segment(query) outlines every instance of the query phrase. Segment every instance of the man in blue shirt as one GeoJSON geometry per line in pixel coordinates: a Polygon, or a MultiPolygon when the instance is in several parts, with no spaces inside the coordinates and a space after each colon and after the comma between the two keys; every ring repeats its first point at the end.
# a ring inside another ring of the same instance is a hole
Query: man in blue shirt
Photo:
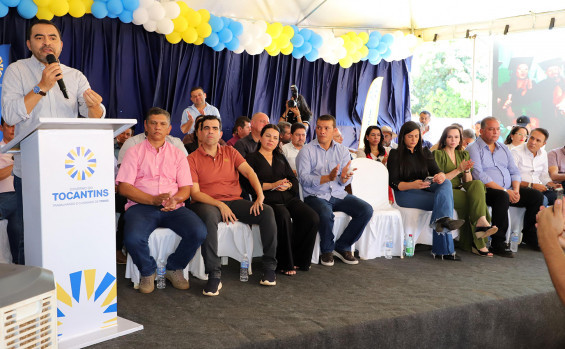
{"type": "Polygon", "coordinates": [[[333,136],[336,131],[336,122],[334,117],[330,115],[322,115],[316,121],[316,139],[302,148],[297,157],[296,162],[297,170],[304,197],[304,202],[313,208],[318,214],[320,218],[319,228],[322,266],[334,266],[334,255],[347,264],[358,264],[358,260],[353,255],[351,247],[360,237],[373,214],[373,209],[368,203],[346,192],[344,187],[351,182],[354,169],[350,169],[351,159],[347,148],[333,141],[333,136]],[[350,215],[352,219],[339,239],[334,242],[333,228],[334,220],[334,211],[340,211],[350,215]]]}
{"type": "Polygon", "coordinates": [[[493,117],[487,117],[481,121],[480,137],[466,148],[474,162],[474,167],[472,171],[473,179],[481,180],[486,185],[486,204],[492,207],[492,224],[498,227],[498,232],[492,236],[492,252],[504,257],[514,257],[506,242],[506,233],[508,229],[508,206],[526,207],[524,220],[523,241],[535,250],[539,250],[536,228],[536,216],[543,201],[543,194],[535,189],[520,186],[521,178],[520,172],[516,165],[509,149],[503,144],[497,141],[500,135],[500,125],[497,119],[493,117]]]}
{"type": "Polygon", "coordinates": [[[202,87],[193,87],[190,92],[190,98],[193,104],[185,109],[182,114],[181,121],[181,130],[185,135],[194,131],[194,124],[195,118],[201,115],[212,115],[216,116],[221,120],[220,114],[217,108],[211,105],[206,102],[206,94],[202,87]]]}

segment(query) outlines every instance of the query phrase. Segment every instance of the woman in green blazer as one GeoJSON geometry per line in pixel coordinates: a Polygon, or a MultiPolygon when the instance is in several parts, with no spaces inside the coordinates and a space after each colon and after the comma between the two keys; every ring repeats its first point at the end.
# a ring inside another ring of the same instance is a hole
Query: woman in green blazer
{"type": "Polygon", "coordinates": [[[444,131],[440,139],[438,149],[433,152],[437,164],[441,170],[452,183],[453,190],[454,206],[460,219],[464,219],[465,223],[460,229],[459,246],[465,250],[469,250],[478,255],[488,257],[494,256],[486,246],[487,237],[497,232],[498,228],[490,225],[490,217],[486,203],[485,194],[485,185],[480,180],[473,180],[470,171],[473,165],[468,152],[461,148],[462,135],[460,129],[456,126],[449,126],[444,131]]]}

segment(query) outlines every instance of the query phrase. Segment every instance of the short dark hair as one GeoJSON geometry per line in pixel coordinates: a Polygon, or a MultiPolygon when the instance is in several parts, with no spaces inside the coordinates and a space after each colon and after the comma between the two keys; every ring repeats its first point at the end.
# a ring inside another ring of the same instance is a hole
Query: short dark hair
{"type": "Polygon", "coordinates": [[[210,120],[217,120],[219,123],[219,127],[220,131],[222,128],[222,124],[221,119],[214,115],[205,115],[200,119],[199,120],[201,121],[200,125],[200,129],[202,129],[203,125],[204,122],[210,120]]]}
{"type": "Polygon", "coordinates": [[[549,133],[546,129],[542,128],[537,128],[533,130],[530,132],[530,136],[534,131],[537,131],[541,133],[545,136],[545,140],[543,141],[547,141],[548,137],[549,137],[549,133]]]}
{"type": "Polygon", "coordinates": [[[280,121],[277,126],[278,126],[279,130],[280,131],[281,131],[285,128],[290,128],[293,126],[288,122],[284,121],[280,121]]]}
{"type": "Polygon", "coordinates": [[[293,124],[292,123],[291,130],[291,134],[294,134],[296,130],[301,129],[302,129],[306,130],[306,126],[303,124],[298,122],[293,124]]]}
{"type": "Polygon", "coordinates": [[[431,117],[431,113],[430,112],[426,110],[422,110],[419,114],[424,114],[431,117]]]}
{"type": "Polygon", "coordinates": [[[463,136],[463,138],[469,138],[476,139],[476,136],[474,130],[470,129],[464,129],[462,134],[463,136]]]}
{"type": "Polygon", "coordinates": [[[441,150],[445,148],[446,146],[446,141],[448,136],[448,132],[452,130],[457,130],[459,133],[460,138],[460,142],[459,143],[455,149],[460,150],[461,150],[461,146],[463,139],[461,130],[458,126],[454,125],[449,125],[451,126],[446,127],[443,132],[438,143],[438,149],[441,150]]]}
{"type": "Polygon", "coordinates": [[[6,123],[4,119],[5,118],[1,118],[0,121],[1,126],[4,126],[6,123]]]}
{"type": "Polygon", "coordinates": [[[238,128],[244,128],[246,123],[250,123],[251,122],[249,118],[246,116],[241,116],[237,118],[234,125],[233,132],[231,133],[235,133],[236,132],[238,128]]]}
{"type": "Polygon", "coordinates": [[[204,89],[202,87],[198,86],[197,87],[193,87],[190,91],[190,94],[195,91],[198,90],[202,90],[203,92],[204,93],[205,93],[204,89]]]}
{"type": "Polygon", "coordinates": [[[336,128],[336,120],[334,116],[327,114],[325,114],[318,117],[317,121],[332,121],[333,123],[333,127],[336,128]]]}
{"type": "Polygon", "coordinates": [[[61,38],[61,33],[59,29],[52,21],[44,19],[36,19],[38,20],[34,20],[27,29],[26,34],[27,40],[31,40],[31,33],[33,26],[37,25],[38,24],[44,24],[51,25],[55,27],[58,33],[59,37],[60,40],[61,38]]]}
{"type": "Polygon", "coordinates": [[[481,120],[480,125],[481,125],[481,129],[483,129],[485,128],[488,121],[495,121],[499,122],[497,118],[493,116],[488,116],[481,120]]]}
{"type": "Polygon", "coordinates": [[[161,108],[157,107],[153,107],[149,109],[145,117],[145,121],[149,120],[149,117],[153,115],[158,115],[162,114],[166,116],[170,125],[171,121],[170,113],[169,112],[161,108]]]}

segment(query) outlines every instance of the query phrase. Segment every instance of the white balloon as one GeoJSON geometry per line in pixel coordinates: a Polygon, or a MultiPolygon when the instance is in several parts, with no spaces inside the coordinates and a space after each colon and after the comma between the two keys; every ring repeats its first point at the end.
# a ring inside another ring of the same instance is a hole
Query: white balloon
{"type": "Polygon", "coordinates": [[[173,24],[172,20],[171,20],[167,18],[164,18],[157,22],[157,29],[156,31],[161,34],[167,35],[173,32],[174,28],[174,24],[173,24]]]}
{"type": "Polygon", "coordinates": [[[340,37],[336,37],[338,38],[335,38],[336,42],[336,46],[343,46],[344,44],[344,39],[340,37]]]}
{"type": "Polygon", "coordinates": [[[137,25],[141,25],[145,23],[149,20],[149,16],[147,10],[144,8],[140,7],[134,11],[133,14],[133,20],[132,22],[137,25]]]}
{"type": "Polygon", "coordinates": [[[241,44],[237,49],[233,51],[233,52],[237,54],[241,54],[244,50],[244,48],[241,44]]]}
{"type": "Polygon", "coordinates": [[[164,18],[165,14],[165,11],[162,5],[158,2],[154,2],[149,8],[148,10],[149,16],[150,19],[154,21],[158,21],[164,18]]]}
{"type": "Polygon", "coordinates": [[[240,46],[245,47],[247,47],[253,40],[253,39],[249,32],[245,32],[245,31],[238,37],[240,42],[240,46]]]}
{"type": "Polygon", "coordinates": [[[269,34],[263,33],[259,39],[258,38],[259,46],[263,48],[264,48],[271,45],[272,41],[272,37],[269,34]]]}
{"type": "Polygon", "coordinates": [[[155,1],[156,0],[139,0],[139,8],[149,8],[155,1]]]}
{"type": "Polygon", "coordinates": [[[156,22],[152,20],[147,20],[143,25],[144,29],[149,32],[153,32],[155,31],[157,26],[156,22]]]}
{"type": "Polygon", "coordinates": [[[266,22],[261,20],[262,21],[259,21],[255,22],[255,26],[258,28],[258,32],[261,33],[265,33],[267,29],[267,24],[266,22]]]}
{"type": "Polygon", "coordinates": [[[169,1],[171,2],[166,2],[162,3],[162,5],[165,11],[165,17],[169,19],[173,19],[178,17],[180,14],[180,9],[179,5],[175,2],[173,1],[169,1]]]}
{"type": "Polygon", "coordinates": [[[335,52],[336,53],[335,55],[338,60],[343,58],[347,55],[347,51],[343,46],[339,46],[335,52]]]}

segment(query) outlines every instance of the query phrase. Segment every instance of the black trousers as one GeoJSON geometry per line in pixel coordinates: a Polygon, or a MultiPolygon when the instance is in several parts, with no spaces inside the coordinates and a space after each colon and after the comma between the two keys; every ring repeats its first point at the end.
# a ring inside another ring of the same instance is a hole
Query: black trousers
{"type": "Polygon", "coordinates": [[[509,206],[520,207],[526,208],[526,212],[524,217],[523,234],[523,242],[534,247],[538,245],[536,225],[536,216],[540,207],[543,203],[543,195],[541,192],[531,188],[520,188],[520,200],[512,205],[509,201],[509,197],[508,193],[502,190],[487,188],[486,195],[486,201],[487,205],[492,207],[492,225],[498,226],[498,232],[492,236],[492,240],[493,246],[498,246],[506,241],[506,234],[509,225],[508,218],[508,210],[509,206]]]}

